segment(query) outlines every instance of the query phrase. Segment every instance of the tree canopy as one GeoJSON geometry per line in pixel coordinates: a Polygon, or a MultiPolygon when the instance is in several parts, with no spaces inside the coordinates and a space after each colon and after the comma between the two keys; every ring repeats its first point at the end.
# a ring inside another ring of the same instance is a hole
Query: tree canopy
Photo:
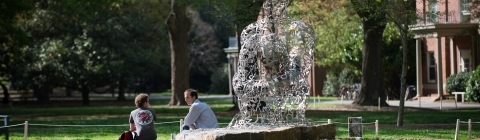
{"type": "MultiPolygon", "coordinates": [[[[60,86],[81,91],[85,106],[89,104],[89,93],[95,88],[108,85],[114,87],[125,88],[128,84],[152,75],[163,76],[169,71],[169,66],[164,64],[168,61],[167,39],[159,36],[166,36],[166,32],[161,23],[161,16],[163,11],[156,10],[157,6],[161,6],[161,3],[155,2],[121,0],[103,1],[95,1],[83,0],[77,1],[48,0],[35,2],[23,1],[34,7],[25,13],[29,16],[23,16],[15,24],[22,25],[21,29],[27,34],[28,43],[24,45],[17,45],[13,46],[20,49],[20,53],[14,56],[16,62],[12,69],[13,84],[19,88],[33,88],[35,94],[40,102],[48,102],[48,95],[52,92],[52,88],[60,86]]],[[[118,100],[125,100],[122,92],[118,100]]]]}

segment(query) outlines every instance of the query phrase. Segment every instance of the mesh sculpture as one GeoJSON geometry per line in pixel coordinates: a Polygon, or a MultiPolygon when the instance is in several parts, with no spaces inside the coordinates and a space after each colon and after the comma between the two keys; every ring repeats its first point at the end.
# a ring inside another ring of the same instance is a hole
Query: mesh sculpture
{"type": "Polygon", "coordinates": [[[289,0],[266,0],[262,7],[261,18],[247,26],[242,32],[241,37],[241,49],[239,53],[239,59],[238,68],[233,78],[233,85],[235,94],[237,95],[240,112],[233,118],[228,127],[231,128],[247,128],[257,126],[303,125],[308,123],[305,117],[305,111],[307,107],[310,90],[310,86],[308,82],[308,76],[311,69],[313,53],[312,48],[315,41],[315,37],[314,32],[311,27],[303,22],[289,18],[286,13],[286,9],[290,2],[289,0]]]}

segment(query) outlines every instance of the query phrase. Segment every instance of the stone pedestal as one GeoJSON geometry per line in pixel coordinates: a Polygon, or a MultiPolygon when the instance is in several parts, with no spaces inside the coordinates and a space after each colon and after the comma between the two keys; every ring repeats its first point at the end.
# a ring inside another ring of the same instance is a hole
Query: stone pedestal
{"type": "Polygon", "coordinates": [[[241,129],[235,129],[223,128],[203,130],[187,130],[180,133],[174,136],[174,140],[305,140],[328,139],[335,139],[336,132],[336,128],[335,124],[319,124],[321,125],[301,126],[287,126],[275,128],[263,128],[241,129]]]}

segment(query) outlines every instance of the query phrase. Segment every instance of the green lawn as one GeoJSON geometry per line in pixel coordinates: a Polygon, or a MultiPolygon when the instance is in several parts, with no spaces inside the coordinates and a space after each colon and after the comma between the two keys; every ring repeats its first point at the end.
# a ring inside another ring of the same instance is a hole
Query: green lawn
{"type": "MultiPolygon", "coordinates": [[[[117,139],[121,132],[128,129],[128,115],[131,110],[135,109],[132,102],[132,106],[77,107],[37,108],[29,108],[17,107],[14,109],[4,107],[0,108],[0,115],[11,115],[10,125],[21,124],[28,120],[28,136],[29,140],[108,140],[117,139]]],[[[323,123],[330,119],[337,125],[337,132],[336,137],[344,139],[348,138],[347,117],[362,117],[363,121],[363,138],[375,138],[375,128],[373,122],[378,119],[380,125],[379,136],[382,139],[454,139],[455,127],[456,118],[465,121],[471,118],[473,122],[480,122],[479,116],[480,110],[446,110],[442,111],[431,110],[412,112],[405,112],[404,127],[396,127],[397,112],[373,111],[362,112],[342,111],[307,111],[307,117],[311,122],[318,123],[323,123]]],[[[159,139],[170,139],[170,133],[179,133],[179,125],[178,121],[183,118],[188,111],[188,106],[175,107],[165,106],[169,101],[155,100],[152,104],[157,113],[156,129],[158,134],[159,139]]],[[[218,119],[222,127],[226,127],[235,113],[225,113],[232,105],[230,100],[201,100],[209,104],[217,114],[218,119]]],[[[10,140],[18,140],[23,139],[24,129],[24,125],[9,127],[10,140]]],[[[480,138],[480,125],[477,124],[472,126],[472,138],[480,138]]],[[[460,139],[467,139],[467,125],[463,123],[460,132],[460,139]]],[[[0,139],[5,139],[5,135],[2,132],[0,139]]],[[[317,106],[332,106],[324,104],[317,104],[317,106]]]]}

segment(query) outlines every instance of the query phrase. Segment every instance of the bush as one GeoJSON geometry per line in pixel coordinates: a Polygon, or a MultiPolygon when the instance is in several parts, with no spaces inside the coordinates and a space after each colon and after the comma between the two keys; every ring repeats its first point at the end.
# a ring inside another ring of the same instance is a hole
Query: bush
{"type": "Polygon", "coordinates": [[[343,69],[339,76],[339,79],[338,79],[340,83],[340,85],[344,86],[348,86],[353,84],[354,82],[355,77],[355,73],[352,70],[348,69],[343,69]]]}
{"type": "Polygon", "coordinates": [[[470,75],[470,77],[466,84],[466,91],[465,95],[467,100],[468,100],[476,102],[480,102],[480,66],[478,66],[475,71],[473,71],[470,75]]]}
{"type": "Polygon", "coordinates": [[[454,74],[447,78],[446,88],[445,86],[446,91],[451,93],[452,92],[465,92],[466,90],[466,84],[470,77],[470,72],[459,72],[461,73],[454,74]]]}
{"type": "Polygon", "coordinates": [[[223,66],[218,68],[211,76],[211,84],[208,93],[229,93],[229,89],[228,72],[228,64],[223,65],[223,66]]]}
{"type": "Polygon", "coordinates": [[[355,81],[356,77],[355,72],[350,69],[343,69],[341,73],[339,74],[334,70],[330,70],[328,74],[327,72],[326,79],[322,92],[324,96],[332,96],[336,97],[339,96],[339,92],[342,86],[348,86],[352,85],[355,81]]]}
{"type": "Polygon", "coordinates": [[[324,86],[322,92],[323,96],[337,96],[338,94],[338,90],[340,89],[340,85],[338,81],[338,78],[334,73],[330,72],[326,74],[326,81],[324,82],[324,86]]]}

